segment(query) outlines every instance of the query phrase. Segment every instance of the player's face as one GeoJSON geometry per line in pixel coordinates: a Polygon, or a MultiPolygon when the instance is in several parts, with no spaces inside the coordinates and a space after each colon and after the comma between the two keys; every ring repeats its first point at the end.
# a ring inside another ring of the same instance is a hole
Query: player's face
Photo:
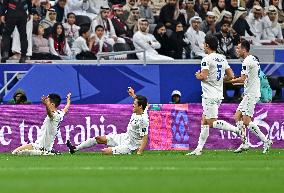
{"type": "Polygon", "coordinates": [[[141,107],[138,106],[138,101],[136,98],[133,103],[133,113],[135,113],[139,112],[139,111],[141,107]]]}
{"type": "Polygon", "coordinates": [[[242,58],[243,58],[244,54],[244,52],[242,48],[241,49],[241,44],[238,44],[237,48],[236,46],[236,51],[237,57],[242,58]]]}
{"type": "Polygon", "coordinates": [[[209,48],[208,44],[204,43],[204,50],[205,54],[209,54],[209,48]]]}

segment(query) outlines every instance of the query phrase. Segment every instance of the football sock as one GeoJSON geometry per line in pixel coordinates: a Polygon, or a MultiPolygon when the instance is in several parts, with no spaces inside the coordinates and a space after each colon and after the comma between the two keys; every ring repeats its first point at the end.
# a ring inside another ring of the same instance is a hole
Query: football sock
{"type": "Polygon", "coordinates": [[[253,122],[250,122],[248,126],[248,127],[252,132],[256,134],[256,136],[260,137],[259,138],[262,142],[266,142],[267,140],[265,136],[260,130],[258,126],[253,122]]]}
{"type": "Polygon", "coordinates": [[[204,146],[209,135],[209,125],[201,125],[201,130],[199,138],[198,143],[197,149],[202,150],[204,146]]]}
{"type": "Polygon", "coordinates": [[[213,122],[213,127],[218,129],[230,131],[237,133],[238,132],[238,128],[230,124],[225,121],[221,120],[218,120],[213,122]]]}
{"type": "Polygon", "coordinates": [[[97,142],[95,138],[90,138],[88,139],[80,144],[81,145],[76,146],[76,151],[86,148],[93,146],[97,144],[97,142]]]}

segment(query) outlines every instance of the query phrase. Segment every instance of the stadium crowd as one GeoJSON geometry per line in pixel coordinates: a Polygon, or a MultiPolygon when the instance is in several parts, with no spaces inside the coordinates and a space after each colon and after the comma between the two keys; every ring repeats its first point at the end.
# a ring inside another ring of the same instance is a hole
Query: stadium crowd
{"type": "MultiPolygon", "coordinates": [[[[21,0],[25,1],[32,1],[32,7],[27,9],[28,14],[26,28],[28,44],[27,52],[22,54],[33,60],[67,60],[71,59],[90,60],[96,59],[98,53],[137,50],[145,50],[147,60],[200,59],[205,56],[203,45],[206,34],[213,34],[218,38],[219,44],[217,52],[223,54],[230,59],[236,58],[235,48],[240,39],[245,38],[255,45],[273,45],[284,44],[283,36],[284,24],[284,0],[278,0],[128,0],[124,1],[112,0],[57,0],[53,3],[48,0],[21,0]]],[[[2,44],[2,62],[6,62],[7,56],[11,56],[10,59],[20,59],[20,62],[25,62],[25,58],[21,60],[21,50],[26,42],[21,40],[22,35],[16,27],[13,32],[11,46],[6,43],[3,51],[3,40],[2,44]],[[10,49],[9,54],[5,51],[10,49]]],[[[5,4],[5,0],[1,0],[1,37],[9,30],[3,31],[7,11],[10,7],[5,4]]],[[[143,53],[104,57],[104,59],[143,59],[143,53]]]]}

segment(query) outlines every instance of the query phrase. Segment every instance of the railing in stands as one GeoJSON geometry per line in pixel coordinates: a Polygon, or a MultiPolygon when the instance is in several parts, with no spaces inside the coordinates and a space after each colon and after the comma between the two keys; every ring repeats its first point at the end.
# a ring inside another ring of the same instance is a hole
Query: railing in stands
{"type": "Polygon", "coordinates": [[[4,86],[1,88],[0,92],[0,96],[4,91],[5,95],[8,91],[8,87],[13,80],[20,75],[24,75],[29,71],[4,71],[4,86]],[[8,80],[8,74],[15,74],[12,76],[13,77],[8,80]]]}

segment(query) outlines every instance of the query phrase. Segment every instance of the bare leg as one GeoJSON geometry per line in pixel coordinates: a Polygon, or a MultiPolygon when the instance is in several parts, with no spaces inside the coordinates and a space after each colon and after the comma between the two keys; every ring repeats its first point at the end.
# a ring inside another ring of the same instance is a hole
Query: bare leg
{"type": "Polygon", "coordinates": [[[23,150],[34,150],[33,146],[30,144],[25,144],[27,145],[23,145],[17,148],[13,151],[12,152],[13,156],[14,155],[23,150]]]}

